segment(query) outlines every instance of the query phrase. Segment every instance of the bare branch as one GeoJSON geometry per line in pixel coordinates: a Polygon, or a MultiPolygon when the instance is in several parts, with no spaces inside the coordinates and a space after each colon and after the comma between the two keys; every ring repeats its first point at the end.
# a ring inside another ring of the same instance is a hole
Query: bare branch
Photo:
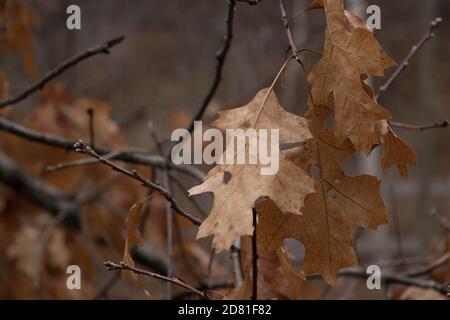
{"type": "Polygon", "coordinates": [[[95,141],[94,122],[94,110],[93,108],[89,108],[88,107],[87,112],[89,119],[89,130],[90,144],[91,148],[95,148],[95,141]]]}
{"type": "Polygon", "coordinates": [[[175,277],[168,277],[142,269],[130,266],[122,262],[120,264],[116,264],[112,262],[105,262],[104,265],[109,270],[124,270],[134,272],[135,274],[148,276],[156,279],[166,281],[172,283],[181,287],[192,293],[197,295],[204,299],[210,300],[210,298],[206,292],[201,291],[181,280],[175,277]]]}
{"type": "Polygon", "coordinates": [[[299,56],[300,52],[297,48],[293,39],[292,32],[291,33],[289,22],[283,5],[282,0],[278,0],[279,6],[280,8],[282,21],[285,28],[290,48],[291,48],[293,58],[301,65],[304,70],[304,65],[299,56]]]}
{"type": "Polygon", "coordinates": [[[110,40],[102,44],[92,48],[88,49],[83,52],[76,55],[70,58],[45,74],[44,76],[35,83],[31,85],[22,92],[17,95],[0,102],[0,109],[12,105],[16,104],[21,101],[25,99],[32,94],[38,91],[43,89],[46,84],[67,70],[85,60],[93,56],[100,54],[110,54],[110,49],[121,43],[125,38],[121,36],[110,40]]]}
{"type": "MultiPolygon", "coordinates": [[[[47,166],[45,169],[46,172],[53,172],[76,167],[91,165],[99,163],[97,159],[78,159],[80,160],[76,160],[47,166]]],[[[120,153],[119,151],[115,151],[110,153],[103,156],[106,159],[113,159],[120,153]]]]}
{"type": "MultiPolygon", "coordinates": [[[[75,230],[79,230],[81,226],[79,212],[81,205],[97,199],[99,194],[105,191],[101,187],[95,192],[74,199],[37,178],[29,175],[13,161],[0,152],[0,181],[8,187],[14,190],[23,197],[52,215],[57,216],[62,212],[65,212],[64,226],[75,230]]],[[[164,256],[158,253],[159,252],[146,241],[143,246],[132,248],[132,253],[133,259],[154,269],[164,271],[167,269],[167,262],[164,256]]]]}
{"type": "MultiPolygon", "coordinates": [[[[387,285],[392,284],[411,286],[427,289],[432,289],[442,294],[447,295],[450,291],[450,290],[447,284],[440,284],[432,280],[428,280],[416,279],[407,275],[400,274],[383,271],[381,274],[381,282],[387,285]]],[[[365,280],[368,278],[368,275],[364,269],[342,269],[338,275],[344,277],[352,277],[359,278],[365,280]]],[[[314,278],[315,276],[313,275],[307,278],[314,278]]]]}
{"type": "MultiPolygon", "coordinates": [[[[172,204],[168,201],[166,201],[166,222],[167,244],[167,256],[168,260],[167,277],[171,278],[173,275],[173,231],[174,221],[173,217],[172,204]]],[[[163,148],[159,140],[153,124],[152,122],[148,122],[148,127],[151,136],[161,156],[164,156],[163,148]]],[[[170,170],[167,165],[162,169],[163,175],[164,187],[168,193],[172,194],[171,182],[170,177],[170,170]]],[[[172,298],[172,283],[167,281],[166,286],[166,299],[171,300],[172,298]]]]}
{"type": "Polygon", "coordinates": [[[110,167],[114,170],[136,180],[146,187],[156,191],[166,198],[167,201],[171,203],[172,208],[176,210],[179,214],[186,218],[194,224],[199,226],[202,222],[201,220],[193,216],[179,206],[176,200],[170,192],[160,185],[146,179],[134,170],[130,171],[118,166],[110,161],[104,158],[97,153],[91,148],[87,146],[81,141],[78,141],[74,146],[77,152],[86,154],[95,158],[100,162],[110,167]]]}
{"type": "Polygon", "coordinates": [[[432,210],[430,213],[431,216],[448,232],[450,232],[450,222],[448,218],[438,213],[437,210],[432,210]]]}
{"type": "Polygon", "coordinates": [[[246,3],[250,5],[256,5],[263,0],[234,0],[235,2],[239,2],[246,3]]]}
{"type": "Polygon", "coordinates": [[[417,271],[409,273],[408,274],[409,277],[418,277],[426,275],[431,273],[435,270],[447,263],[450,259],[450,253],[448,253],[436,259],[430,266],[429,266],[417,271]]]}
{"type": "Polygon", "coordinates": [[[389,123],[390,126],[393,127],[410,130],[418,130],[422,131],[430,129],[435,129],[446,128],[450,125],[449,124],[448,120],[444,120],[442,121],[428,124],[420,125],[415,125],[397,122],[391,121],[389,123]]]}
{"type": "Polygon", "coordinates": [[[258,276],[258,262],[257,241],[257,212],[255,208],[253,208],[253,225],[254,231],[253,229],[252,244],[252,278],[253,276],[252,283],[252,295],[251,300],[258,300],[258,285],[257,287],[258,280],[257,282],[258,276]]]}
{"type": "Polygon", "coordinates": [[[107,297],[108,293],[114,286],[120,278],[120,272],[116,272],[98,291],[95,295],[93,299],[94,300],[99,300],[105,297],[107,297]]]}
{"type": "Polygon", "coordinates": [[[63,193],[42,181],[29,175],[12,160],[2,153],[0,153],[0,181],[35,204],[56,216],[61,212],[70,212],[71,219],[66,219],[74,224],[78,221],[76,211],[77,206],[73,200],[63,193]]]}
{"type": "Polygon", "coordinates": [[[393,74],[389,78],[378,90],[375,96],[375,100],[378,101],[381,97],[382,93],[386,92],[392,84],[399,76],[408,66],[411,60],[419,51],[426,43],[434,37],[434,31],[439,27],[442,22],[442,18],[438,17],[431,22],[429,28],[427,32],[417,44],[412,47],[409,53],[403,61],[397,68],[393,74]]]}
{"type": "MultiPolygon", "coordinates": [[[[4,118],[0,117],[0,129],[8,132],[24,139],[34,142],[71,151],[75,151],[75,147],[76,141],[67,139],[54,135],[33,130],[11,121],[4,118]]],[[[134,151],[121,151],[112,159],[129,163],[147,165],[163,169],[167,165],[172,169],[187,174],[200,181],[203,181],[204,175],[201,171],[191,166],[180,165],[176,165],[164,157],[146,154],[147,151],[138,152],[134,151]]],[[[108,149],[96,147],[94,150],[97,154],[104,155],[110,154],[114,151],[108,149]]]]}
{"type": "MultiPolygon", "coordinates": [[[[235,8],[236,4],[236,0],[228,0],[228,15],[226,21],[227,27],[227,31],[226,35],[224,39],[224,44],[222,49],[217,53],[216,58],[217,61],[215,75],[213,82],[197,113],[193,119],[189,128],[189,132],[192,132],[194,128],[194,122],[201,120],[206,110],[212,99],[216,93],[222,79],[222,73],[225,61],[230,48],[233,37],[233,27],[235,8]]],[[[260,1],[250,1],[251,2],[255,2],[255,4],[260,1]]],[[[248,0],[244,2],[246,2],[250,4],[248,0]]]]}

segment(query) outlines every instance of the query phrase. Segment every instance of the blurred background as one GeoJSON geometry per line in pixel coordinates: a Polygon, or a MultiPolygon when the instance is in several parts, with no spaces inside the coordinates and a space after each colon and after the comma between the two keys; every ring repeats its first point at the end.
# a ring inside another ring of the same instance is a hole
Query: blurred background
{"type": "MultiPolygon", "coordinates": [[[[159,139],[165,142],[173,129],[188,126],[207,92],[214,77],[216,52],[221,48],[226,30],[227,0],[127,0],[70,0],[0,0],[0,7],[17,6],[12,24],[3,13],[0,22],[1,29],[13,25],[18,41],[3,38],[0,67],[11,93],[15,93],[72,55],[117,36],[124,35],[126,41],[111,50],[111,55],[94,57],[67,71],[42,92],[3,112],[6,117],[35,129],[74,139],[88,139],[88,107],[95,110],[96,144],[113,148],[133,147],[158,152],[147,125],[150,120],[159,139]],[[76,3],[82,11],[82,30],[69,32],[66,27],[66,7],[76,3]]],[[[2,187],[0,213],[0,298],[12,299],[33,298],[139,298],[162,298],[164,283],[141,278],[138,284],[119,280],[115,274],[106,272],[100,262],[121,259],[125,238],[124,218],[132,204],[144,201],[147,195],[138,185],[100,166],[77,168],[52,173],[44,172],[45,166],[80,158],[76,155],[31,143],[1,132],[1,151],[29,174],[75,197],[111,185],[101,199],[83,207],[84,227],[81,234],[59,225],[54,226],[55,218],[7,186],[2,187]],[[68,291],[65,287],[65,267],[68,263],[82,266],[86,284],[81,291],[68,291]]],[[[403,181],[393,168],[383,175],[382,194],[390,213],[391,224],[380,228],[377,232],[356,230],[354,242],[361,265],[409,261],[414,268],[448,250],[446,222],[450,217],[450,129],[437,129],[424,131],[396,129],[396,133],[417,152],[417,166],[409,168],[409,178],[403,181]]],[[[409,1],[346,0],[346,7],[364,18],[367,5],[375,4],[381,7],[382,29],[374,32],[387,53],[399,64],[428,29],[432,19],[442,17],[443,23],[379,102],[390,111],[395,121],[411,124],[425,124],[450,118],[450,2],[445,0],[409,1]]],[[[270,84],[283,62],[288,44],[276,1],[264,0],[254,6],[237,2],[232,46],[225,62],[223,80],[203,120],[207,122],[214,120],[220,110],[245,104],[261,89],[270,84]]],[[[233,285],[232,262],[228,253],[214,257],[213,272],[207,276],[210,259],[209,240],[194,242],[195,229],[181,218],[176,229],[179,239],[175,248],[176,273],[198,285],[213,281],[222,292],[233,285]]],[[[149,217],[141,225],[146,242],[146,254],[140,263],[164,271],[166,245],[164,200],[156,195],[147,205],[149,217]]],[[[320,9],[295,17],[291,26],[297,47],[322,50],[325,20],[320,9]]],[[[340,279],[334,289],[318,281],[305,289],[305,298],[347,299],[352,298],[383,298],[383,292],[369,292],[358,279],[340,279]]],[[[276,91],[285,109],[300,115],[306,111],[306,83],[297,66],[293,63],[287,70],[282,87],[277,86],[276,91]]],[[[346,170],[348,174],[367,173],[382,177],[376,149],[370,157],[360,155],[349,161],[346,170]]],[[[308,0],[284,0],[286,11],[290,17],[306,8],[308,0]]],[[[200,216],[200,210],[185,197],[185,190],[173,187],[182,205],[200,216]]],[[[301,267],[303,251],[301,244],[288,242],[294,259],[301,267]]],[[[304,57],[308,72],[319,59],[316,55],[306,53],[304,57]]],[[[202,211],[209,212],[211,196],[199,197],[202,211]]],[[[194,179],[182,177],[180,183],[186,188],[196,184],[194,179]]],[[[163,179],[152,168],[138,167],[142,172],[163,179]]],[[[375,78],[370,80],[376,90],[386,79],[375,78]]],[[[449,264],[441,274],[448,282],[449,264]]],[[[411,268],[407,263],[401,263],[394,268],[411,268]]]]}

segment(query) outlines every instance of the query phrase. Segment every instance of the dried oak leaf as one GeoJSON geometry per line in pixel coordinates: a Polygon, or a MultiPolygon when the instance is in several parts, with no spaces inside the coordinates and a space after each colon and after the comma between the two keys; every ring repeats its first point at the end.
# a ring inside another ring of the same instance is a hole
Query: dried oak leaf
{"type": "MultiPolygon", "coordinates": [[[[259,170],[263,167],[260,162],[256,164],[221,164],[212,169],[208,174],[204,183],[189,190],[189,195],[194,195],[209,192],[214,193],[214,204],[210,214],[200,227],[197,238],[201,238],[214,235],[213,246],[218,252],[229,249],[237,237],[243,235],[249,235],[253,234],[252,217],[252,209],[256,200],[263,196],[272,199],[282,210],[301,215],[301,209],[306,195],[314,191],[314,185],[313,181],[304,170],[292,163],[282,152],[279,159],[279,171],[273,175],[261,175],[259,170]]],[[[279,144],[296,143],[311,138],[306,119],[287,112],[281,107],[275,94],[269,89],[262,89],[250,103],[245,106],[220,113],[218,118],[211,126],[224,131],[228,129],[262,129],[279,129],[279,144]]],[[[236,151],[236,157],[242,152],[249,154],[256,151],[250,150],[251,144],[246,143],[244,148],[236,151]]]]}
{"type": "MultiPolygon", "coordinates": [[[[407,177],[407,165],[415,165],[416,161],[416,157],[414,151],[403,141],[398,137],[395,134],[388,124],[386,120],[381,120],[376,122],[375,123],[375,135],[377,135],[380,143],[384,145],[384,153],[381,160],[383,171],[387,171],[392,166],[396,164],[402,177],[407,177]],[[382,133],[376,131],[381,127],[383,128],[382,133]]],[[[344,10],[347,29],[351,32],[355,32],[359,29],[369,31],[369,37],[370,47],[375,47],[378,49],[373,51],[380,53],[375,57],[377,64],[382,65],[386,68],[390,66],[389,63],[390,59],[387,58],[371,33],[371,29],[367,25],[361,18],[346,10],[344,10]]],[[[371,87],[364,82],[368,78],[367,74],[360,74],[360,83],[365,91],[372,100],[374,97],[374,93],[371,87]]],[[[313,9],[324,8],[324,0],[319,0],[309,4],[309,9],[313,9]]],[[[371,131],[371,141],[372,145],[376,145],[372,133],[373,121],[370,125],[371,131]]],[[[383,67],[377,70],[380,74],[373,73],[379,75],[383,75],[383,67]]],[[[368,142],[367,147],[370,146],[368,142]]]]}
{"type": "Polygon", "coordinates": [[[323,5],[326,14],[327,26],[326,37],[323,56],[308,76],[308,80],[311,86],[311,96],[314,104],[329,106],[334,102],[336,110],[335,117],[335,133],[338,144],[342,144],[348,137],[358,151],[371,151],[373,145],[378,145],[378,138],[375,131],[377,121],[390,118],[389,112],[382,107],[371,97],[367,93],[361,80],[362,76],[369,75],[384,76],[384,69],[396,65],[382,49],[370,29],[366,27],[357,19],[348,19],[343,6],[343,0],[326,0],[312,3],[316,6],[323,5]]]}
{"type": "Polygon", "coordinates": [[[399,171],[400,175],[404,178],[408,177],[407,165],[416,165],[416,157],[415,153],[408,144],[399,138],[393,131],[389,126],[387,132],[382,138],[383,146],[383,154],[381,158],[381,161],[383,172],[386,172],[391,166],[396,165],[399,171]]]}
{"type": "MultiPolygon", "coordinates": [[[[134,267],[135,265],[134,261],[131,256],[130,252],[131,248],[134,244],[139,245],[143,243],[143,238],[139,229],[139,224],[141,219],[144,202],[133,205],[130,210],[127,218],[125,222],[127,231],[127,235],[125,244],[124,253],[122,261],[128,265],[134,267]]],[[[133,273],[128,272],[124,271],[122,274],[122,278],[124,281],[127,277],[131,277],[133,281],[137,282],[137,276],[133,273]]]]}
{"type": "MultiPolygon", "coordinates": [[[[258,259],[257,263],[258,267],[257,281],[258,295],[258,299],[263,300],[273,300],[300,299],[300,287],[302,282],[306,279],[303,273],[291,264],[287,253],[283,247],[278,248],[274,250],[270,249],[268,250],[260,243],[258,243],[258,259]]],[[[241,258],[244,280],[242,284],[231,291],[227,296],[228,299],[245,300],[251,299],[252,291],[253,274],[252,263],[253,255],[250,237],[243,237],[241,244],[241,258]]]]}
{"type": "Polygon", "coordinates": [[[365,175],[352,177],[346,176],[341,167],[342,163],[354,152],[353,146],[348,140],[342,145],[338,144],[333,134],[326,127],[326,120],[331,112],[330,108],[323,106],[317,106],[308,111],[307,118],[311,118],[311,130],[315,138],[306,142],[304,147],[291,151],[290,157],[300,166],[306,170],[314,171],[313,167],[319,171],[315,176],[317,193],[312,194],[307,196],[302,210],[303,216],[295,215],[280,209],[271,201],[265,201],[257,206],[261,231],[258,234],[267,249],[275,249],[282,246],[282,241],[286,238],[293,238],[303,243],[305,250],[305,274],[320,273],[328,283],[333,284],[340,269],[354,266],[358,263],[352,245],[352,238],[353,230],[358,227],[363,227],[375,230],[380,225],[388,222],[385,206],[379,194],[379,188],[380,182],[374,177],[365,175]]]}

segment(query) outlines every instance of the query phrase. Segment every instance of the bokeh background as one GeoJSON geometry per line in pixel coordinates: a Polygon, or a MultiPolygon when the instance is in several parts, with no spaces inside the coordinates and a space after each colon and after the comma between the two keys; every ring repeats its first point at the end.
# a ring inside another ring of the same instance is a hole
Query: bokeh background
{"type": "MultiPolygon", "coordinates": [[[[127,0],[70,0],[19,0],[34,13],[37,23],[30,31],[33,38],[29,51],[36,69],[34,75],[40,75],[75,53],[119,35],[127,38],[107,56],[94,57],[66,72],[44,92],[22,102],[7,113],[9,118],[41,130],[60,134],[76,139],[87,135],[85,108],[98,109],[99,121],[98,143],[111,146],[129,146],[155,151],[155,144],[149,133],[148,122],[152,122],[159,138],[166,141],[174,128],[187,126],[204,98],[214,77],[216,52],[221,48],[226,29],[227,0],[127,0]],[[66,27],[66,7],[71,4],[80,5],[82,12],[82,31],[69,31],[66,27]]],[[[119,178],[119,183],[107,194],[117,211],[114,223],[110,222],[111,208],[95,204],[89,209],[91,238],[96,238],[91,244],[61,227],[51,237],[42,270],[36,271],[36,249],[29,244],[39,243],[52,219],[17,194],[3,187],[3,208],[1,213],[0,298],[145,298],[147,294],[137,285],[120,283],[102,268],[101,261],[120,258],[124,236],[123,218],[133,203],[144,200],[146,195],[138,186],[119,178]],[[86,272],[89,284],[79,294],[64,290],[65,273],[62,266],[68,262],[89,265],[86,272]],[[95,296],[110,280],[112,289],[107,294],[95,296]],[[44,278],[40,292],[36,288],[36,272],[44,278]],[[98,243],[96,236],[103,236],[114,250],[98,243]],[[92,251],[100,251],[98,262],[92,259],[92,251]],[[110,232],[102,230],[103,223],[107,223],[110,232]]],[[[409,178],[403,181],[394,168],[382,175],[376,149],[370,157],[361,154],[348,162],[347,173],[367,173],[383,177],[382,194],[391,215],[391,224],[380,228],[377,233],[359,230],[355,234],[355,244],[361,265],[410,259],[420,263],[438,253],[448,232],[436,218],[450,219],[450,128],[421,131],[396,129],[396,133],[417,151],[417,165],[409,169],[409,178]]],[[[382,14],[382,29],[374,32],[386,51],[398,64],[427,31],[432,18],[442,17],[443,23],[394,84],[382,97],[381,104],[391,112],[395,121],[413,124],[430,123],[450,118],[450,2],[445,0],[410,1],[406,0],[346,0],[347,8],[364,17],[367,5],[379,4],[382,14]]],[[[232,46],[226,61],[222,83],[204,118],[208,122],[214,120],[219,110],[244,104],[262,88],[270,84],[282,63],[288,46],[276,1],[264,0],[257,5],[237,4],[232,46]]],[[[77,169],[54,175],[42,174],[42,167],[67,159],[65,153],[49,156],[55,149],[39,147],[1,133],[2,152],[19,163],[30,173],[74,195],[112,178],[106,168],[77,169]]],[[[298,48],[323,49],[324,12],[317,10],[294,18],[292,30],[298,48]]],[[[285,109],[298,114],[306,112],[306,83],[298,67],[292,63],[286,73],[283,87],[277,86],[276,90],[285,109]]],[[[358,280],[340,279],[334,289],[318,283],[310,289],[312,298],[383,298],[382,292],[368,292],[358,280]]],[[[0,67],[13,94],[37,78],[24,67],[21,54],[13,51],[1,53],[0,67]]],[[[188,241],[184,254],[193,255],[188,265],[182,252],[177,259],[179,273],[193,281],[202,282],[205,275],[185,275],[192,269],[207,270],[210,255],[207,241],[196,243],[188,241]]],[[[156,198],[150,206],[154,219],[144,227],[151,249],[165,258],[164,200],[156,198]]],[[[231,261],[226,253],[216,257],[214,277],[218,281],[232,281],[231,261]]],[[[284,0],[289,17],[306,8],[307,0],[284,0]]],[[[158,299],[164,286],[142,278],[140,285],[158,299]]],[[[289,243],[293,256],[301,267],[303,250],[298,243],[289,243]]],[[[193,239],[193,230],[181,220],[181,236],[193,239]]],[[[317,56],[306,53],[304,57],[308,71],[317,60],[317,56]]],[[[181,203],[195,212],[196,208],[177,190],[181,203]]],[[[204,211],[208,212],[211,197],[202,197],[201,202],[204,211]]],[[[386,79],[370,79],[376,90],[386,79]]],[[[188,187],[195,183],[188,179],[182,182],[188,187]]],[[[10,0],[1,0],[2,6],[10,0]]]]}

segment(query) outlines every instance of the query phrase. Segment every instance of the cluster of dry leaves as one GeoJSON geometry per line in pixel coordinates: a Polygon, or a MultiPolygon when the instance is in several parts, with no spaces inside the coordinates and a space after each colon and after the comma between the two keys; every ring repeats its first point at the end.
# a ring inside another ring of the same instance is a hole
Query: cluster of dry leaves
{"type": "MultiPolygon", "coordinates": [[[[281,151],[279,172],[272,176],[260,176],[261,165],[218,165],[209,172],[204,183],[189,190],[190,196],[212,191],[215,200],[210,214],[200,227],[197,238],[213,236],[213,247],[218,253],[229,249],[241,237],[241,259],[244,282],[239,286],[221,291],[227,298],[250,299],[253,286],[253,251],[250,237],[254,234],[253,211],[257,211],[258,299],[305,299],[306,276],[319,273],[328,284],[334,284],[341,269],[358,265],[352,242],[352,233],[358,226],[374,230],[388,222],[387,212],[379,191],[381,181],[369,175],[349,176],[343,171],[343,163],[357,152],[370,153],[377,147],[382,147],[381,166],[384,171],[396,165],[402,177],[407,177],[407,166],[415,164],[415,153],[389,128],[390,113],[374,100],[374,94],[366,80],[371,76],[383,76],[385,69],[394,65],[363,21],[343,8],[343,0],[314,0],[309,9],[322,9],[326,17],[325,43],[322,56],[307,77],[309,92],[309,111],[302,117],[285,111],[278,100],[272,86],[262,90],[246,106],[222,112],[212,126],[223,131],[227,129],[280,129],[280,144],[296,146],[281,151]],[[287,238],[298,240],[305,248],[304,271],[295,266],[282,242],[287,238]]],[[[7,253],[0,256],[0,296],[11,298],[40,298],[44,295],[51,298],[96,298],[101,288],[109,281],[101,262],[109,260],[122,260],[132,267],[131,247],[146,242],[163,252],[166,248],[165,199],[156,193],[151,196],[132,181],[99,164],[49,172],[45,171],[46,165],[78,160],[80,156],[44,145],[30,144],[13,135],[1,135],[1,151],[15,161],[29,174],[75,198],[103,190],[97,199],[82,206],[82,232],[59,225],[53,228],[47,241],[45,236],[54,220],[48,213],[23,200],[21,196],[4,187],[0,188],[0,251],[7,253]],[[78,264],[83,269],[83,291],[66,291],[66,266],[78,264]]],[[[88,108],[96,111],[94,121],[96,144],[118,150],[124,147],[124,140],[117,125],[109,116],[110,107],[105,103],[84,97],[74,97],[61,85],[47,87],[42,93],[39,103],[22,122],[26,127],[68,138],[89,140],[88,108]]],[[[25,72],[32,76],[36,73],[32,54],[34,43],[30,32],[37,24],[35,13],[17,0],[0,1],[0,48],[5,52],[20,52],[25,72]]],[[[209,255],[197,242],[178,236],[174,251],[174,261],[179,275],[189,284],[203,286],[210,261],[209,255]]],[[[400,299],[436,298],[437,293],[415,288],[394,294],[400,299]]],[[[136,292],[127,287],[127,297],[148,298],[148,294],[134,276],[132,284],[139,284],[136,292]]],[[[0,71],[0,100],[9,94],[8,83],[0,71]]],[[[439,269],[431,275],[439,282],[449,281],[449,274],[439,269]]],[[[174,217],[182,233],[192,226],[187,221],[174,217]]],[[[209,277],[222,276],[227,272],[218,267],[209,277]]],[[[250,145],[235,153],[249,153],[250,145]]],[[[140,167],[141,174],[152,175],[140,167]]],[[[448,242],[443,252],[449,252],[450,246],[448,242]]]]}
{"type": "MultiPolygon", "coordinates": [[[[218,165],[210,171],[204,183],[190,190],[191,195],[207,192],[214,192],[214,205],[208,218],[200,227],[198,238],[214,235],[213,246],[218,251],[229,249],[238,237],[253,235],[252,210],[255,206],[258,214],[257,232],[259,263],[259,281],[266,284],[258,287],[276,291],[277,295],[261,295],[266,298],[283,297],[299,298],[299,284],[305,279],[305,275],[320,274],[328,283],[333,284],[340,269],[355,266],[357,261],[352,245],[352,234],[355,228],[362,227],[376,230],[378,226],[388,223],[387,213],[379,192],[380,180],[369,175],[347,176],[342,167],[344,162],[356,152],[370,153],[377,146],[384,147],[381,162],[384,172],[393,165],[397,166],[402,176],[407,176],[407,165],[415,164],[415,155],[408,145],[398,138],[388,124],[390,113],[375,101],[373,91],[365,81],[370,76],[383,76],[385,69],[396,64],[385,54],[372,32],[361,19],[344,9],[343,0],[318,0],[310,4],[310,9],[324,9],[327,25],[324,48],[322,57],[309,74],[307,78],[310,90],[308,111],[304,118],[284,111],[271,87],[263,90],[248,104],[242,107],[220,113],[218,120],[211,125],[221,130],[230,129],[280,129],[280,144],[301,143],[301,146],[282,151],[280,157],[280,168],[278,174],[271,176],[258,175],[259,165],[218,165]],[[305,246],[304,271],[299,271],[291,264],[282,243],[285,238],[294,238],[305,246]],[[332,129],[328,125],[330,116],[334,118],[332,129]],[[224,180],[227,173],[230,177],[229,181],[224,180]]],[[[250,298],[252,284],[252,265],[244,265],[245,281],[234,297],[250,298]]],[[[244,255],[250,255],[248,244],[244,249],[244,255]]]]}

